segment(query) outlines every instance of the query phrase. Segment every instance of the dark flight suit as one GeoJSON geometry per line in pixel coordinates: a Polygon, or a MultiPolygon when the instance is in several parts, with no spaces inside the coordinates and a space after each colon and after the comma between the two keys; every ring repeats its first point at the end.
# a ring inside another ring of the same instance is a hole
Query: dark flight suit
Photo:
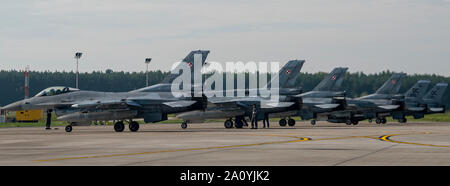
{"type": "Polygon", "coordinates": [[[47,129],[47,130],[52,128],[50,128],[51,126],[51,117],[52,111],[47,111],[46,129],[47,129]]]}
{"type": "Polygon", "coordinates": [[[256,106],[254,109],[253,107],[252,114],[252,118],[251,125],[252,129],[256,129],[258,128],[257,117],[257,111],[256,106]]]}
{"type": "Polygon", "coordinates": [[[265,114],[264,117],[263,124],[263,128],[265,128],[266,127],[266,123],[267,123],[267,128],[269,128],[269,119],[268,114],[265,114]]]}

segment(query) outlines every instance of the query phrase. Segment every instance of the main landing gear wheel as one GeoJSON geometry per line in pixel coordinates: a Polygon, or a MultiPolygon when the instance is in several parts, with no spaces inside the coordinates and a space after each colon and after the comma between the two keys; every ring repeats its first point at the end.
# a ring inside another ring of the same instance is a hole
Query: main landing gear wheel
{"type": "Polygon", "coordinates": [[[386,124],[387,122],[388,121],[384,118],[382,118],[382,124],[386,124]]]}
{"type": "Polygon", "coordinates": [[[358,125],[360,123],[358,121],[354,120],[352,122],[353,125],[358,125]]]}
{"type": "Polygon", "coordinates": [[[311,125],[315,126],[314,125],[316,124],[316,120],[311,120],[311,125]]]}
{"type": "Polygon", "coordinates": [[[347,120],[346,121],[346,125],[352,125],[352,121],[349,119],[347,120]]]}
{"type": "Polygon", "coordinates": [[[130,122],[129,127],[130,131],[135,132],[139,130],[139,123],[135,121],[131,121],[133,122],[130,122]]]}
{"type": "Polygon", "coordinates": [[[239,119],[235,121],[235,127],[238,128],[242,128],[244,124],[245,123],[241,120],[243,119],[239,119]]]}
{"type": "Polygon", "coordinates": [[[283,127],[285,127],[287,123],[286,119],[282,119],[279,121],[279,125],[283,127]]]}
{"type": "Polygon", "coordinates": [[[403,123],[407,123],[407,119],[405,118],[403,118],[398,120],[400,121],[398,122],[403,123]]]}
{"type": "Polygon", "coordinates": [[[124,122],[116,122],[114,126],[114,130],[117,132],[123,132],[125,128],[124,124],[122,123],[124,122]]]}
{"type": "Polygon", "coordinates": [[[383,123],[383,119],[382,118],[378,118],[375,120],[376,124],[382,124],[383,123]]]}
{"type": "Polygon", "coordinates": [[[185,122],[184,121],[181,125],[182,129],[186,129],[187,127],[187,123],[185,122]]]}
{"type": "Polygon", "coordinates": [[[290,118],[289,120],[288,118],[288,125],[291,126],[295,126],[296,122],[295,120],[290,118]]]}
{"type": "Polygon", "coordinates": [[[72,126],[71,125],[67,125],[65,128],[66,133],[67,132],[71,132],[72,130],[72,126]]]}
{"type": "Polygon", "coordinates": [[[371,119],[369,119],[368,122],[371,123],[374,121],[371,119]]]}
{"type": "Polygon", "coordinates": [[[229,119],[224,122],[224,127],[229,129],[232,128],[233,128],[233,123],[231,119],[229,119]]]}

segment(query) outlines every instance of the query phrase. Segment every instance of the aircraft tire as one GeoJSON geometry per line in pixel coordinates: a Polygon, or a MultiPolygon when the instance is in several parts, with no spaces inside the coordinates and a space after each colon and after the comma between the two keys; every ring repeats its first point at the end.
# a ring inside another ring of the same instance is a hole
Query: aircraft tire
{"type": "Polygon", "coordinates": [[[186,129],[187,127],[187,122],[182,122],[181,127],[182,129],[186,129]]]}
{"type": "Polygon", "coordinates": [[[233,128],[233,124],[232,120],[226,120],[224,123],[224,127],[229,129],[232,128],[233,128]]]}
{"type": "Polygon", "coordinates": [[[129,124],[129,128],[131,132],[135,132],[139,130],[139,123],[135,121],[133,121],[129,124]]]}
{"type": "Polygon", "coordinates": [[[235,125],[236,128],[243,128],[244,123],[243,122],[242,120],[236,120],[235,125]]]}
{"type": "Polygon", "coordinates": [[[376,120],[376,124],[381,124],[382,123],[382,119],[378,118],[376,120]]]}
{"type": "Polygon", "coordinates": [[[65,128],[66,133],[67,132],[71,132],[72,130],[72,126],[71,125],[67,125],[65,128]]]}
{"type": "Polygon", "coordinates": [[[352,123],[354,125],[358,125],[360,123],[356,120],[353,120],[352,123]]]}
{"type": "Polygon", "coordinates": [[[345,123],[347,124],[345,125],[352,125],[352,121],[349,119],[347,119],[345,123]]]}
{"type": "Polygon", "coordinates": [[[316,124],[316,120],[311,120],[311,125],[315,126],[314,125],[316,124]]]}
{"type": "Polygon", "coordinates": [[[288,125],[291,126],[295,126],[296,122],[294,119],[288,119],[288,125]]]}
{"type": "Polygon", "coordinates": [[[279,121],[279,125],[283,127],[285,127],[287,123],[286,119],[282,119],[279,121]]]}
{"type": "Polygon", "coordinates": [[[124,122],[117,122],[116,124],[115,122],[114,129],[116,132],[123,132],[125,128],[124,124],[122,123],[124,122]]]}
{"type": "Polygon", "coordinates": [[[382,124],[386,124],[387,122],[387,121],[384,117],[382,120],[382,124]]]}

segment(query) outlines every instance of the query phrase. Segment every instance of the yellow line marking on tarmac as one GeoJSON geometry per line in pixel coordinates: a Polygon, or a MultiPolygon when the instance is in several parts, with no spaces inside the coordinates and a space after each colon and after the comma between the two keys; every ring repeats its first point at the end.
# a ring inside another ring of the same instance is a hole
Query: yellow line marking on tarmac
{"type": "Polygon", "coordinates": [[[223,149],[228,148],[245,147],[266,145],[273,144],[281,144],[298,142],[311,141],[337,140],[343,139],[360,138],[366,138],[375,139],[388,142],[407,144],[438,147],[443,147],[450,148],[450,146],[439,145],[425,144],[398,141],[389,139],[391,138],[389,137],[402,135],[423,134],[431,134],[428,132],[423,133],[414,133],[400,134],[384,135],[380,137],[368,136],[349,136],[326,138],[312,139],[310,138],[294,136],[284,135],[278,135],[270,134],[266,135],[250,134],[246,136],[262,136],[283,137],[296,138],[296,140],[282,141],[267,142],[250,144],[236,145],[220,146],[212,147],[194,148],[180,149],[166,150],[146,152],[130,153],[117,154],[101,155],[85,156],[75,157],[59,158],[40,160],[32,160],[38,162],[46,162],[68,160],[82,159],[99,158],[116,157],[123,156],[127,156],[140,155],[173,152],[193,151],[202,150],[223,149]]]}
{"type": "MultiPolygon", "coordinates": [[[[404,135],[410,135],[408,134],[394,134],[392,135],[385,135],[381,136],[378,138],[379,140],[389,142],[403,144],[417,145],[424,146],[439,147],[450,148],[450,146],[442,145],[426,144],[410,142],[399,141],[390,139],[390,137],[404,135]]],[[[423,133],[418,133],[421,134],[430,134],[429,132],[425,132],[423,133]]]]}
{"type": "Polygon", "coordinates": [[[367,136],[345,136],[341,137],[337,137],[329,138],[325,138],[313,139],[309,141],[317,141],[332,140],[346,139],[357,138],[365,138],[378,139],[377,137],[367,136]]]}
{"type": "Polygon", "coordinates": [[[274,144],[292,143],[295,142],[305,141],[312,140],[309,138],[298,137],[288,136],[278,136],[281,137],[287,137],[296,138],[296,140],[283,141],[267,142],[251,144],[235,145],[224,146],[210,147],[197,148],[179,149],[168,150],[154,151],[149,152],[129,153],[117,154],[103,155],[83,156],[77,157],[59,158],[40,160],[34,160],[32,161],[39,162],[46,162],[54,161],[71,160],[80,159],[101,158],[111,157],[126,156],[141,155],[148,154],[152,154],[161,153],[172,152],[193,151],[202,150],[223,149],[228,148],[245,147],[256,146],[274,144]]]}

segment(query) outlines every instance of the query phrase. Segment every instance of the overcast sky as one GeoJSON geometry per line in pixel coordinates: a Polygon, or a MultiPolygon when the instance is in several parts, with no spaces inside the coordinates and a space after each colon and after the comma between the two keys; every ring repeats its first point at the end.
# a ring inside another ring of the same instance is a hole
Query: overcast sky
{"type": "Polygon", "coordinates": [[[200,49],[212,50],[208,60],[221,62],[232,61],[278,61],[283,64],[292,59],[306,59],[303,71],[309,72],[328,71],[337,66],[348,66],[350,72],[362,71],[368,73],[373,73],[388,69],[410,73],[434,73],[450,77],[450,0],[313,0],[309,1],[237,0],[163,0],[159,1],[117,0],[1,0],[0,5],[0,69],[23,69],[29,64],[32,70],[69,71],[75,69],[74,54],[78,50],[85,53],[80,64],[80,71],[104,70],[108,68],[118,71],[143,71],[145,67],[144,61],[146,57],[153,57],[150,69],[169,70],[172,63],[181,59],[191,50],[200,49]]]}

